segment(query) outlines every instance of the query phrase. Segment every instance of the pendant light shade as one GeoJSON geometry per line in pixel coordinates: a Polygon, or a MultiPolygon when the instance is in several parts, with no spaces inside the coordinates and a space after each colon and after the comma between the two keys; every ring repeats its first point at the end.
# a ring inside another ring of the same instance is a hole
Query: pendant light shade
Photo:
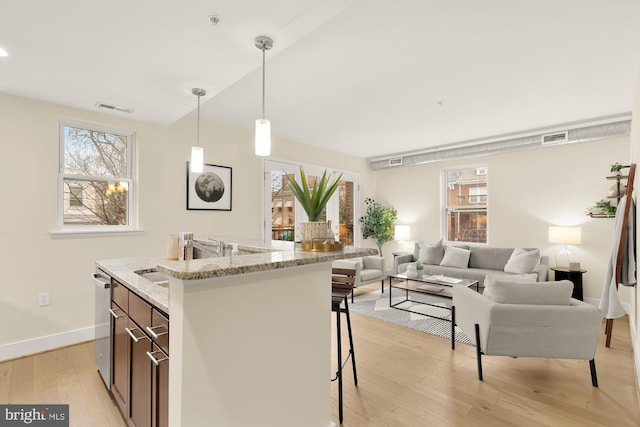
{"type": "Polygon", "coordinates": [[[273,47],[273,41],[271,38],[264,36],[260,36],[255,39],[255,46],[261,50],[263,58],[262,75],[262,118],[257,120],[256,119],[255,136],[255,154],[259,156],[269,156],[271,149],[270,121],[265,119],[265,52],[273,47]]]}
{"type": "Polygon", "coordinates": [[[190,171],[194,173],[202,173],[204,164],[204,153],[203,149],[200,145],[200,97],[206,95],[206,90],[198,88],[192,88],[192,94],[196,95],[198,99],[197,116],[197,146],[192,147],[191,154],[190,167],[190,171]]]}
{"type": "Polygon", "coordinates": [[[269,156],[270,154],[271,141],[270,140],[270,121],[265,119],[257,119],[255,126],[255,154],[259,156],[269,156]]]}
{"type": "Polygon", "coordinates": [[[203,147],[192,147],[190,164],[190,168],[191,172],[196,173],[203,173],[204,157],[203,147]]]}

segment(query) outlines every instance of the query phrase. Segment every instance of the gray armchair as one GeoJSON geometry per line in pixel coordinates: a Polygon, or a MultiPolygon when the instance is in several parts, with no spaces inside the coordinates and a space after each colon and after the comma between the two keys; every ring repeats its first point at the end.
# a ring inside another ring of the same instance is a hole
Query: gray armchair
{"type": "MultiPolygon", "coordinates": [[[[452,328],[456,323],[468,337],[475,340],[479,381],[483,381],[482,362],[482,355],[493,355],[518,357],[559,358],[589,360],[593,387],[598,387],[594,358],[602,321],[602,313],[598,308],[570,297],[574,286],[570,281],[526,283],[503,280],[496,280],[491,289],[491,297],[484,296],[470,288],[453,286],[452,328]]],[[[452,336],[452,348],[456,347],[452,336]]]]}
{"type": "MultiPolygon", "coordinates": [[[[384,281],[386,277],[384,266],[384,258],[377,256],[365,256],[365,257],[340,260],[333,261],[332,268],[354,269],[356,272],[354,288],[377,281],[381,281],[382,292],[384,292],[384,281]]],[[[353,290],[351,296],[353,303],[353,290]]]]}

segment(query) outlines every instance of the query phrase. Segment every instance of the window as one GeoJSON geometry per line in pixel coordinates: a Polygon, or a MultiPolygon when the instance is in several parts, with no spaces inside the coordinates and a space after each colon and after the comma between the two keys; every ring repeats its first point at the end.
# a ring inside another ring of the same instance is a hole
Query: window
{"type": "Polygon", "coordinates": [[[69,201],[69,207],[82,207],[83,205],[82,201],[83,195],[83,189],[81,185],[71,184],[69,187],[70,196],[69,201]]]}
{"type": "Polygon", "coordinates": [[[61,230],[103,230],[107,231],[132,229],[133,184],[132,159],[133,133],[89,125],[61,123],[60,130],[60,163],[59,172],[60,192],[59,196],[60,206],[58,225],[61,230]]]}
{"type": "Polygon", "coordinates": [[[485,166],[456,169],[448,169],[444,170],[445,198],[444,204],[445,214],[445,230],[446,240],[476,243],[487,243],[488,192],[488,168],[485,166]]]}
{"type": "MultiPolygon", "coordinates": [[[[266,160],[265,165],[265,211],[267,215],[264,220],[265,228],[264,236],[271,236],[271,240],[286,240],[290,241],[299,240],[300,236],[295,236],[299,229],[295,226],[307,220],[306,215],[294,197],[288,184],[289,179],[299,179],[299,165],[270,160],[266,160]]],[[[330,200],[323,213],[321,220],[331,221],[331,227],[336,239],[348,246],[355,246],[358,233],[358,214],[355,201],[358,200],[358,186],[359,178],[356,173],[342,172],[342,177],[339,188],[330,200]]],[[[314,186],[315,182],[322,174],[326,168],[312,165],[304,165],[304,169],[308,179],[310,188],[314,186]]],[[[328,173],[332,173],[330,167],[328,173]]]]}

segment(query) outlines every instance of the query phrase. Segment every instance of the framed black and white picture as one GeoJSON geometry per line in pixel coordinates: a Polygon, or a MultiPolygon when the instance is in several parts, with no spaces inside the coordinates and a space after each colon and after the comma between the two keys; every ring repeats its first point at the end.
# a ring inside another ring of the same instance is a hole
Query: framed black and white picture
{"type": "Polygon", "coordinates": [[[204,164],[203,173],[194,173],[190,171],[190,162],[187,161],[187,210],[213,210],[232,211],[232,167],[204,164]]]}

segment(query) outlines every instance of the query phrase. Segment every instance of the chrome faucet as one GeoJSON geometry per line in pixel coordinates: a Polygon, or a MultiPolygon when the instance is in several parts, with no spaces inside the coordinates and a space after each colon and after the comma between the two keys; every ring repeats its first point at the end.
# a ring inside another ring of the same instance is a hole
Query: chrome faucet
{"type": "Polygon", "coordinates": [[[185,240],[185,247],[195,248],[216,254],[218,256],[225,256],[225,245],[224,241],[209,238],[208,240],[210,240],[218,244],[218,249],[216,250],[206,245],[198,243],[194,240],[185,240]]]}
{"type": "Polygon", "coordinates": [[[218,249],[217,254],[220,256],[225,256],[225,242],[221,240],[217,240],[212,238],[208,238],[208,240],[212,241],[218,244],[218,249]]]}

